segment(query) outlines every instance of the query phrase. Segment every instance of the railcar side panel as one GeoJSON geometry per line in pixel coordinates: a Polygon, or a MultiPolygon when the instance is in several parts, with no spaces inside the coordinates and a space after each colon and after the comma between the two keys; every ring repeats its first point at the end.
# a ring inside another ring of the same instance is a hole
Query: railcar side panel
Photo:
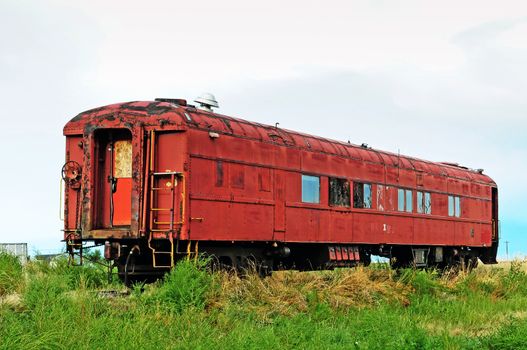
{"type": "Polygon", "coordinates": [[[286,227],[285,240],[292,242],[327,242],[329,237],[328,231],[330,227],[330,214],[329,210],[316,210],[316,206],[311,206],[303,204],[292,204],[287,206],[286,211],[287,220],[286,227]]]}
{"type": "Polygon", "coordinates": [[[414,219],[414,229],[415,231],[413,243],[417,245],[454,245],[454,234],[449,231],[451,226],[450,221],[432,218],[423,217],[414,219]]]}
{"type": "MultiPolygon", "coordinates": [[[[400,242],[397,244],[412,244],[414,237],[413,227],[413,223],[411,217],[410,219],[396,215],[388,215],[385,217],[386,225],[386,242],[378,242],[381,243],[393,243],[400,242]]],[[[368,216],[363,216],[363,220],[360,222],[361,226],[368,224],[368,216]]],[[[366,235],[360,242],[368,242],[368,237],[366,235]]],[[[357,222],[354,222],[355,225],[354,228],[359,226],[357,222]]]]}

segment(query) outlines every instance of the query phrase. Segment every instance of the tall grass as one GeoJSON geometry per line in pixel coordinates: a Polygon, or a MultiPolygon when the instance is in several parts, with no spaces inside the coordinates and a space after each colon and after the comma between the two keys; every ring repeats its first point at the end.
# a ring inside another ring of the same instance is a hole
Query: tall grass
{"type": "Polygon", "coordinates": [[[23,273],[22,266],[18,258],[10,254],[0,251],[0,297],[7,294],[14,292],[20,289],[22,282],[23,273]]]}
{"type": "Polygon", "coordinates": [[[179,313],[188,308],[194,308],[200,310],[204,309],[207,301],[206,297],[213,292],[213,277],[205,269],[206,263],[202,261],[192,261],[184,260],[179,263],[164,277],[163,281],[156,286],[156,288],[151,288],[149,293],[145,296],[144,301],[150,306],[153,302],[169,311],[179,313]]]}
{"type": "Polygon", "coordinates": [[[387,266],[315,272],[282,271],[261,279],[256,273],[240,276],[222,272],[209,273],[202,262],[182,261],[163,280],[153,284],[136,286],[129,295],[100,293],[101,289],[124,289],[123,285],[107,283],[105,270],[94,265],[71,267],[62,258],[51,264],[33,262],[23,268],[9,257],[0,256],[0,286],[0,349],[30,349],[213,348],[273,349],[286,348],[317,349],[516,349],[527,348],[527,280],[524,263],[518,262],[507,268],[492,268],[478,269],[470,273],[445,273],[411,270],[393,271],[387,266]],[[13,294],[18,296],[18,302],[6,302],[13,294]]]}

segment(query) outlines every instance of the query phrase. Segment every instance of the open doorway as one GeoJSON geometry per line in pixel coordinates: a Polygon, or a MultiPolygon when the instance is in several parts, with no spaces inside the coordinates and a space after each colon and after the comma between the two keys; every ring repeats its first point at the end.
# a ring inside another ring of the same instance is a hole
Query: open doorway
{"type": "Polygon", "coordinates": [[[132,180],[132,136],[130,131],[126,129],[104,129],[95,131],[95,184],[94,182],[95,193],[94,204],[95,228],[101,229],[105,229],[117,227],[129,227],[131,223],[131,202],[132,180]]]}

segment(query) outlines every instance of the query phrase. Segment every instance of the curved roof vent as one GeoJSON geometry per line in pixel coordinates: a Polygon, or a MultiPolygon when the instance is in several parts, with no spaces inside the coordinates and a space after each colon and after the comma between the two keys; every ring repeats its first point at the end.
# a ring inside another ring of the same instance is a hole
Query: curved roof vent
{"type": "Polygon", "coordinates": [[[204,111],[212,112],[212,107],[220,108],[219,107],[218,103],[216,100],[214,95],[210,93],[203,93],[193,101],[199,103],[199,109],[206,110],[204,111]]]}

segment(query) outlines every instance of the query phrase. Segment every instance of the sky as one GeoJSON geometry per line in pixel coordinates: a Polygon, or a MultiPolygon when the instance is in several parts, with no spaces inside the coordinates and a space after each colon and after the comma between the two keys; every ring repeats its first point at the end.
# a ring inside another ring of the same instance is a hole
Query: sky
{"type": "Polygon", "coordinates": [[[214,93],[220,104],[220,113],[269,124],[279,122],[281,127],[359,144],[365,142],[375,148],[431,160],[456,162],[472,168],[481,168],[498,183],[500,194],[501,245],[499,255],[505,257],[505,241],[509,242],[509,257],[527,255],[526,175],[527,165],[527,2],[506,0],[426,1],[419,0],[323,1],[123,1],[1,0],[0,5],[0,99],[2,103],[0,149],[1,168],[0,173],[0,242],[29,242],[31,251],[54,252],[62,247],[59,214],[59,188],[60,170],[64,160],[63,125],[81,111],[111,103],[164,97],[193,99],[204,91],[214,93]]]}

